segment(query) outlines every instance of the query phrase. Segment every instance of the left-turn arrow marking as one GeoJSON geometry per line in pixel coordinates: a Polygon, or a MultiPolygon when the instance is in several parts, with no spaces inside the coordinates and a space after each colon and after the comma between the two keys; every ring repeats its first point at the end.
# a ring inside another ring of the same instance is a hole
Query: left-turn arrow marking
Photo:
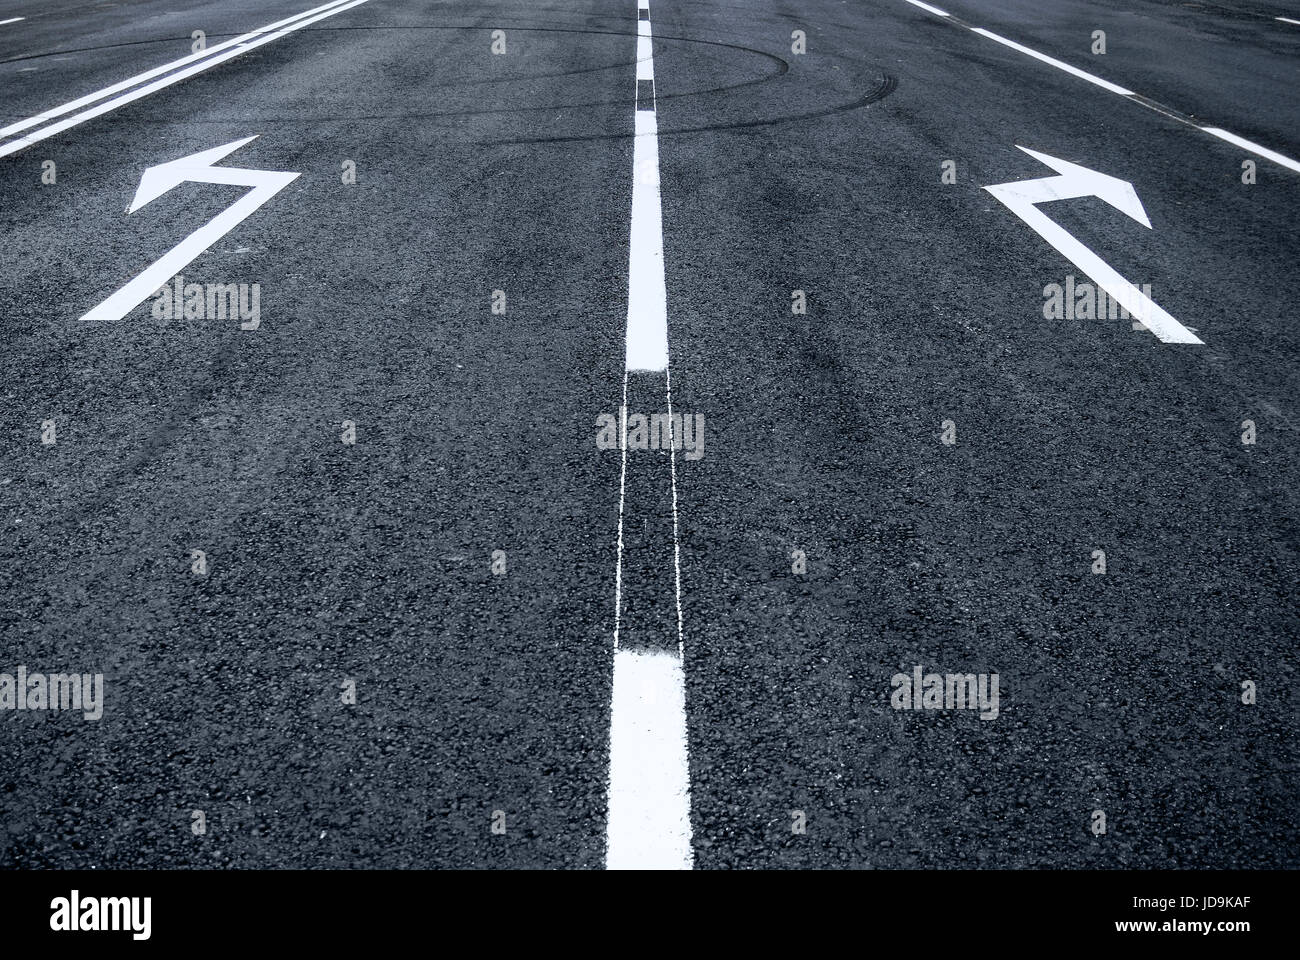
{"type": "Polygon", "coordinates": [[[133,213],[181,183],[187,181],[246,186],[253,188],[232,205],[183,240],[128,283],[83,315],[81,320],[112,321],[120,319],[154,293],[214,243],[244,220],[300,175],[296,173],[212,166],[257,137],[253,136],[145,169],[128,213],[133,213]]]}

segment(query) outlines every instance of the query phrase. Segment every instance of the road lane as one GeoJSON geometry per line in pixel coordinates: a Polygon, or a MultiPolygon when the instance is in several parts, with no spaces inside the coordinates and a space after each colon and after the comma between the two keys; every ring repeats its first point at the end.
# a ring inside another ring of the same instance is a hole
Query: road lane
{"type": "MultiPolygon", "coordinates": [[[[639,61],[636,11],[591,3],[398,4],[372,0],[0,160],[4,324],[0,568],[6,667],[103,671],[108,691],[103,721],[25,713],[0,726],[0,856],[7,866],[604,867],[610,862],[611,738],[685,711],[691,840],[674,865],[733,867],[1295,866],[1296,480],[1296,174],[1260,161],[1256,182],[1242,182],[1244,150],[899,1],[655,4],[653,82],[672,412],[696,427],[697,450],[621,450],[600,441],[604,418],[668,412],[667,369],[628,361],[633,269],[639,61]],[[218,165],[299,176],[183,270],[187,282],[258,285],[257,329],[228,318],[155,318],[149,301],[109,325],[84,314],[242,195],[238,186],[185,182],[127,214],[145,168],[257,135],[218,165]],[[1165,344],[1129,320],[1045,316],[1046,288],[1080,289],[1087,277],[985,188],[1053,176],[1027,149],[1131,184],[1151,227],[1089,195],[1036,206],[1204,341],[1165,344]],[[894,680],[916,670],[999,677],[997,710],[895,710],[894,680]],[[650,665],[621,699],[613,638],[650,665]]],[[[1005,1],[955,14],[1295,156],[1295,119],[1281,24],[1167,5],[1108,3],[1110,49],[1098,63],[1070,51],[1085,8],[1005,1]]],[[[126,10],[47,7],[28,41],[0,34],[9,123],[186,54],[190,6],[149,4],[126,10]],[[19,74],[30,50],[47,74],[19,74]]],[[[211,41],[309,7],[238,3],[211,10],[211,41]]],[[[630,750],[623,782],[643,805],[680,759],[630,750]]]]}
{"type": "Polygon", "coordinates": [[[727,9],[677,8],[671,31],[694,41],[658,54],[668,290],[676,402],[709,417],[709,454],[680,473],[694,820],[698,866],[1148,866],[1287,864],[1296,846],[1287,816],[1290,632],[1296,624],[1286,585],[1296,577],[1290,436],[1297,386],[1292,368],[1295,247],[1285,226],[1295,207],[1295,183],[1241,184],[1237,157],[1195,131],[1118,101],[1113,95],[900,8],[828,9],[824,19],[777,5],[758,8],[740,27],[727,9]],[[1155,227],[1149,231],[1093,199],[1047,205],[1048,213],[1205,338],[1205,348],[1162,345],[1126,321],[1044,320],[1042,288],[1075,269],[981,188],[1052,173],[1017,147],[1018,143],[1133,182],[1155,227]],[[913,669],[1001,674],[999,719],[891,710],[891,677],[913,669]],[[738,80],[742,67],[691,55],[703,40],[783,57],[789,71],[736,97],[691,95],[738,80]],[[827,123],[786,119],[885,87],[889,95],[827,123]],[[1265,676],[1279,699],[1250,713],[1238,701],[1240,679],[1265,676]],[[1269,444],[1241,445],[1244,418],[1268,423],[1269,444]],[[790,53],[790,31],[806,30],[808,53],[790,53]],[[1097,808],[1111,821],[1105,838],[1089,832],[1097,808]],[[806,292],[808,315],[791,314],[792,290],[806,292]],[[1092,575],[1093,549],[1107,551],[1107,575],[1092,575]],[[956,184],[941,182],[944,160],[956,161],[956,184]],[[942,444],[943,421],[954,422],[957,445],[942,444]]]}
{"type": "Polygon", "coordinates": [[[579,11],[540,20],[527,8],[495,11],[507,24],[507,54],[494,58],[487,12],[443,30],[421,27],[421,11],[359,8],[349,30],[298,34],[50,141],[61,172],[57,185],[41,187],[23,154],[1,160],[8,255],[5,421],[6,655],[16,663],[93,666],[106,674],[109,704],[99,725],[5,723],[5,862],[27,866],[601,866],[610,692],[611,568],[617,461],[595,450],[595,414],[616,407],[622,372],[623,296],[631,140],[488,149],[483,142],[531,129],[631,130],[629,108],[570,108],[625,97],[636,22],[579,11]],[[148,302],[114,325],[76,320],[88,308],[239,196],[239,188],[184,183],[131,215],[123,214],[145,167],[257,133],[223,165],[299,173],[298,179],[184,270],[187,281],[260,284],[261,328],[244,332],[235,320],[156,320],[148,302]],[[42,420],[55,419],[59,442],[41,445],[42,420]],[[208,573],[193,575],[191,549],[204,550],[208,573]],[[193,810],[204,811],[207,834],[192,835],[193,810]]]}

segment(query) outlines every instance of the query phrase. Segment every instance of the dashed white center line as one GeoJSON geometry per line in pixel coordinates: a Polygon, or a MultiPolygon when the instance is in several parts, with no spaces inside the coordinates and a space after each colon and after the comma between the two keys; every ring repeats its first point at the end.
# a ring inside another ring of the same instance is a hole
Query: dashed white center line
{"type": "Polygon", "coordinates": [[[918,0],[906,0],[911,4],[938,16],[946,17],[950,16],[948,12],[918,0]]]}
{"type": "Polygon", "coordinates": [[[21,21],[26,19],[23,17],[16,17],[7,19],[3,20],[0,20],[0,25],[4,25],[14,23],[21,21]]]}
{"type": "Polygon", "coordinates": [[[668,363],[666,296],[663,266],[662,222],[657,139],[657,120],[653,89],[654,82],[651,25],[649,20],[638,21],[634,162],[629,264],[629,296],[627,320],[626,366],[629,371],[666,371],[668,363]]]}
{"type": "Polygon", "coordinates": [[[692,862],[689,795],[676,789],[689,773],[684,724],[684,679],[681,656],[665,651],[638,651],[622,649],[615,653],[611,712],[608,829],[606,865],[608,869],[690,869],[692,862]],[[681,728],[681,735],[670,735],[675,728],[681,728]]]}
{"type": "Polygon", "coordinates": [[[982,28],[972,28],[972,32],[976,33],[1064,71],[1122,96],[1131,96],[1133,92],[1099,77],[1044,54],[1004,37],[982,28]]]}
{"type": "Polygon", "coordinates": [[[1200,127],[1203,131],[1295,171],[1300,173],[1300,162],[1268,149],[1222,129],[1210,127],[1200,127]]]}
{"type": "Polygon", "coordinates": [[[685,705],[684,657],[675,437],[670,445],[674,580],[677,632],[677,650],[635,650],[620,642],[622,599],[623,529],[628,458],[627,427],[628,379],[634,373],[663,373],[670,425],[673,417],[669,364],[652,38],[648,1],[642,0],[638,8],[633,200],[630,226],[629,281],[623,402],[620,414],[622,450],[617,548],[613,678],[611,713],[606,862],[608,869],[690,869],[692,865],[689,765],[685,705]]]}
{"type": "Polygon", "coordinates": [[[1275,18],[1280,21],[1289,23],[1297,25],[1300,25],[1300,20],[1297,20],[1285,17],[1279,16],[1275,18]]]}

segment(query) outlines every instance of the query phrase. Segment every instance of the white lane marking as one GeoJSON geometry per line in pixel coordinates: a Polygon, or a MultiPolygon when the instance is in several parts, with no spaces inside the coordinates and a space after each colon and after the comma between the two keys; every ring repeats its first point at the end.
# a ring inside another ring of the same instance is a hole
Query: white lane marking
{"type": "Polygon", "coordinates": [[[25,19],[25,17],[17,17],[4,20],[0,20],[0,25],[4,25],[13,23],[21,21],[25,19]]]}
{"type": "MultiPolygon", "coordinates": [[[[669,366],[658,163],[656,111],[634,107],[635,129],[633,206],[630,226],[629,297],[621,427],[622,461],[620,480],[613,680],[611,712],[606,861],[608,869],[692,869],[693,861],[687,728],[685,706],[684,649],[678,503],[671,381],[669,366]],[[627,469],[627,394],[631,371],[664,372],[669,421],[677,645],[677,651],[632,650],[620,645],[624,513],[627,469]]],[[[637,82],[654,81],[648,6],[638,6],[648,19],[639,20],[637,82]]]]}
{"type": "Polygon", "coordinates": [[[971,27],[972,31],[1018,51],[1026,55],[1051,65],[1114,93],[1124,96],[1132,96],[1132,91],[1049,56],[982,28],[971,27]]]}
{"type": "Polygon", "coordinates": [[[65,119],[0,145],[0,157],[14,153],[42,140],[148,95],[309,25],[362,4],[370,0],[335,0],[337,1],[233,39],[210,49],[152,70],[0,130],[0,137],[33,126],[133,86],[143,80],[166,72],[181,64],[192,63],[189,67],[65,119]]]}
{"type": "Polygon", "coordinates": [[[624,544],[623,534],[627,465],[627,394],[629,374],[625,371],[623,386],[623,397],[620,409],[620,433],[621,463],[617,535],[616,575],[615,618],[613,645],[616,652],[620,649],[621,599],[622,588],[621,573],[624,544]]]}
{"type": "Polygon", "coordinates": [[[1216,137],[1233,144],[1295,171],[1300,173],[1300,162],[1273,151],[1219,128],[1207,127],[1201,127],[1202,130],[1216,137]]]}
{"type": "Polygon", "coordinates": [[[673,532],[675,591],[675,599],[677,619],[678,649],[678,660],[684,662],[684,644],[680,552],[679,521],[676,464],[676,450],[677,446],[673,416],[671,377],[671,371],[665,369],[667,406],[669,421],[670,443],[670,456],[673,532]]]}
{"type": "MultiPolygon", "coordinates": [[[[655,110],[636,109],[635,116],[633,205],[630,232],[629,269],[629,298],[627,324],[626,370],[663,371],[668,363],[665,281],[663,271],[662,226],[657,141],[657,116],[655,110]]],[[[636,81],[654,81],[652,23],[647,19],[638,20],[637,62],[636,81]]],[[[648,13],[648,8],[642,6],[638,11],[648,13]]]]}
{"type": "Polygon", "coordinates": [[[689,773],[685,720],[683,659],[667,651],[635,651],[623,649],[614,653],[610,746],[610,786],[608,798],[608,842],[606,863],[607,869],[690,869],[693,863],[690,816],[689,773]]]}
{"type": "Polygon", "coordinates": [[[1276,17],[1277,20],[1293,24],[1300,25],[1300,20],[1293,19],[1279,16],[1280,17],[1276,17]]]}
{"type": "MultiPolygon", "coordinates": [[[[655,109],[639,109],[635,109],[634,174],[629,257],[629,292],[625,365],[627,370],[659,372],[666,370],[668,362],[666,295],[663,265],[662,224],[657,137],[657,114],[655,109]]],[[[636,80],[654,80],[651,22],[639,19],[636,80]]]]}
{"type": "Polygon", "coordinates": [[[911,4],[938,16],[947,17],[951,15],[948,12],[930,5],[919,0],[906,0],[911,4]]]}
{"type": "Polygon", "coordinates": [[[343,3],[348,0],[331,0],[331,2],[239,36],[102,89],[0,129],[0,137],[5,137],[75,110],[142,83],[172,70],[214,55],[219,52],[291,23],[297,20],[343,3]]]}
{"type": "Polygon", "coordinates": [[[1203,344],[1201,340],[1100,258],[1089,248],[1039,210],[1036,204],[1094,195],[1149,229],[1151,224],[1131,183],[1021,146],[1021,150],[1058,171],[1058,176],[993,185],[984,187],[1057,250],[1083,271],[1164,343],[1203,344]]]}
{"type": "MultiPolygon", "coordinates": [[[[1219,128],[1202,127],[1174,115],[1156,105],[1142,101],[1136,93],[1091,74],[1004,37],[982,28],[973,27],[953,21],[975,33],[995,41],[1129,99],[1138,104],[1175,119],[1241,147],[1288,168],[1300,172],[1300,163],[1279,153],[1267,149],[1219,128]]],[[[917,0],[906,1],[927,9],[939,16],[952,17],[947,12],[931,8],[917,0]]],[[[1287,21],[1299,24],[1300,21],[1287,21]]],[[[1278,16],[1279,20],[1287,20],[1278,16]]]]}
{"type": "Polygon", "coordinates": [[[662,221],[659,178],[656,110],[638,110],[635,114],[634,176],[629,259],[629,292],[625,364],[628,371],[665,371],[668,363],[666,292],[663,265],[662,221]]]}
{"type": "Polygon", "coordinates": [[[653,46],[650,21],[644,20],[638,22],[637,65],[637,80],[653,80],[653,64],[652,60],[653,46]]]}
{"type": "Polygon", "coordinates": [[[188,181],[249,186],[254,188],[202,227],[192,233],[137,276],[81,317],[82,321],[114,321],[120,319],[154,293],[214,243],[249,216],[297,177],[299,173],[212,166],[215,162],[254,140],[253,136],[146,169],[128,213],[136,211],[181,182],[188,181]]]}

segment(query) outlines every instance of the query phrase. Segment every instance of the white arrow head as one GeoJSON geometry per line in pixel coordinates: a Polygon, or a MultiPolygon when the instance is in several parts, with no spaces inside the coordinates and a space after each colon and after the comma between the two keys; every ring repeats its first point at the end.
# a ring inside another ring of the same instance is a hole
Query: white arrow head
{"type": "Polygon", "coordinates": [[[141,181],[127,214],[134,212],[179,184],[193,178],[195,173],[206,169],[253,140],[258,136],[254,135],[227,144],[147,168],[142,174],[141,181]]]}
{"type": "MultiPolygon", "coordinates": [[[[1069,183],[1069,190],[1061,193],[1060,199],[1082,196],[1096,196],[1149,229],[1153,228],[1142,205],[1131,183],[1067,161],[1017,145],[1019,149],[1057,171],[1069,183]]],[[[1030,181],[1046,185],[1049,181],[1030,181]]]]}

